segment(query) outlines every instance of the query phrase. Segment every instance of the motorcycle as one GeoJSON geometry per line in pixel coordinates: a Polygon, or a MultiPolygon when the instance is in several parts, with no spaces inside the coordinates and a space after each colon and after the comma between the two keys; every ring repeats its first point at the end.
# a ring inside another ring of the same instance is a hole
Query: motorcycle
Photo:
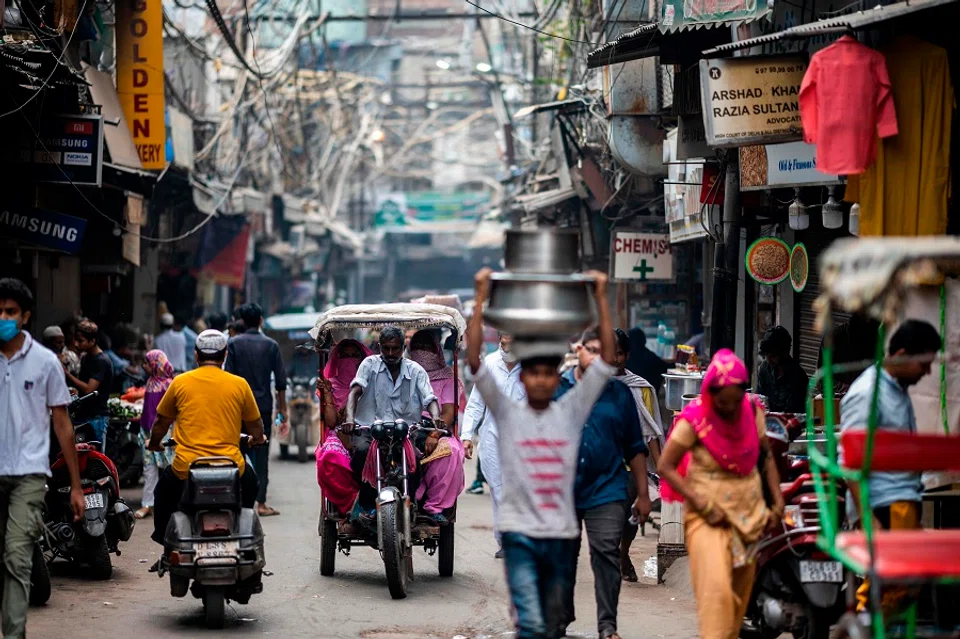
{"type": "MultiPolygon", "coordinates": [[[[58,451],[53,462],[43,512],[44,535],[41,541],[42,549],[50,555],[51,561],[59,557],[88,566],[90,576],[99,580],[108,579],[112,574],[111,554],[120,555],[119,542],[127,542],[132,535],[135,522],[133,513],[119,494],[119,477],[114,463],[102,451],[102,443],[96,440],[95,430],[88,422],[74,426],[75,446],[85,505],[84,519],[75,523],[70,502],[71,483],[68,469],[62,451],[58,451]]],[[[72,413],[79,404],[96,396],[95,392],[74,400],[70,408],[72,413]]]]}
{"type": "Polygon", "coordinates": [[[290,432],[288,436],[288,443],[280,443],[280,455],[282,459],[288,458],[290,445],[297,445],[297,461],[305,464],[310,453],[308,447],[311,436],[313,417],[317,409],[314,399],[314,390],[316,386],[316,377],[312,380],[297,377],[290,380],[291,397],[288,403],[290,413],[289,417],[290,432]]]}
{"type": "MultiPolygon", "coordinates": [[[[207,627],[220,630],[224,626],[226,600],[247,604],[251,596],[262,592],[262,579],[265,562],[264,535],[256,510],[242,507],[240,488],[240,471],[235,461],[228,457],[203,457],[194,461],[189,468],[187,481],[179,511],[174,513],[165,532],[164,544],[165,550],[158,569],[159,577],[169,572],[171,597],[184,598],[188,592],[203,602],[207,627]]],[[[174,440],[168,440],[164,446],[175,446],[174,440]]]]}
{"type": "MultiPolygon", "coordinates": [[[[781,530],[767,531],[758,543],[757,574],[740,637],[771,639],[790,632],[796,639],[829,639],[831,625],[837,622],[846,609],[844,590],[848,575],[842,563],[833,560],[819,549],[816,538],[821,531],[816,493],[812,475],[807,472],[795,475],[804,466],[789,458],[790,443],[798,437],[800,429],[794,419],[779,419],[773,414],[767,420],[767,435],[775,461],[788,482],[780,485],[786,507],[781,530]]],[[[844,501],[841,497],[839,507],[843,513],[844,501]]]]}
{"type": "Polygon", "coordinates": [[[143,471],[143,460],[142,451],[138,437],[140,426],[139,421],[111,418],[108,423],[104,450],[116,466],[121,487],[135,486],[138,482],[143,471]]]}
{"type": "MultiPolygon", "coordinates": [[[[449,431],[433,427],[429,420],[411,424],[399,419],[392,422],[376,421],[370,426],[355,426],[356,431],[369,431],[373,439],[370,454],[376,454],[377,478],[376,520],[370,522],[360,519],[362,529],[361,536],[370,545],[379,549],[383,560],[390,594],[393,599],[402,599],[406,597],[409,582],[413,575],[413,561],[412,552],[414,545],[423,545],[425,551],[432,555],[439,552],[439,572],[442,577],[452,576],[454,568],[454,521],[440,527],[428,520],[418,521],[417,508],[410,486],[410,476],[415,470],[408,467],[405,445],[412,435],[438,432],[443,436],[450,436],[449,431]]],[[[321,574],[332,575],[338,538],[335,519],[323,519],[322,551],[321,574]]],[[[349,553],[349,540],[340,539],[340,548],[349,553]]]]}

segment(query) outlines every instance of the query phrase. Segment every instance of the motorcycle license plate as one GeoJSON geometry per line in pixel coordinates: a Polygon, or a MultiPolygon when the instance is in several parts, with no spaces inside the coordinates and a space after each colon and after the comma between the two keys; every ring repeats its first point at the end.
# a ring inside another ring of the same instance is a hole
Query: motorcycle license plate
{"type": "Polygon", "coordinates": [[[198,543],[195,546],[197,558],[207,558],[230,557],[237,555],[238,546],[238,542],[234,541],[210,541],[198,543]]]}
{"type": "Polygon", "coordinates": [[[800,579],[802,583],[842,583],[843,579],[842,563],[835,561],[799,561],[800,573],[800,579]]]}
{"type": "Polygon", "coordinates": [[[97,492],[97,493],[84,494],[85,508],[91,509],[94,508],[100,508],[104,507],[104,498],[102,493],[97,492]]]}

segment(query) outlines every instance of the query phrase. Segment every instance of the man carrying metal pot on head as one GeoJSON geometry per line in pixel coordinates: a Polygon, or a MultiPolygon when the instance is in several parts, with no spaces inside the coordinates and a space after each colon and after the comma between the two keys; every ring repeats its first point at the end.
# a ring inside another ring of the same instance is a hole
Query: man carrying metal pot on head
{"type": "MultiPolygon", "coordinates": [[[[343,427],[344,432],[351,433],[355,424],[369,425],[378,419],[387,422],[401,419],[409,423],[419,422],[423,413],[427,412],[439,427],[443,428],[439,405],[426,370],[418,364],[404,357],[405,335],[399,327],[387,326],[379,333],[380,354],[370,356],[363,360],[352,383],[346,406],[343,427]]],[[[351,466],[360,490],[353,517],[375,518],[376,488],[363,480],[363,472],[372,439],[369,432],[359,432],[353,438],[351,466]]]]}

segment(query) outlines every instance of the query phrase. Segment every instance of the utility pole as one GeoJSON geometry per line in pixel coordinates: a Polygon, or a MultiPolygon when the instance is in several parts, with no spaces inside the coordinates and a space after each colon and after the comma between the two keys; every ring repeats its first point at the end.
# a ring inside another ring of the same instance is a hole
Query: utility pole
{"type": "Polygon", "coordinates": [[[711,354],[723,348],[736,349],[737,305],[739,277],[740,243],[740,212],[739,155],[734,151],[730,151],[727,155],[723,209],[723,242],[717,244],[715,258],[715,278],[711,325],[711,354]]]}

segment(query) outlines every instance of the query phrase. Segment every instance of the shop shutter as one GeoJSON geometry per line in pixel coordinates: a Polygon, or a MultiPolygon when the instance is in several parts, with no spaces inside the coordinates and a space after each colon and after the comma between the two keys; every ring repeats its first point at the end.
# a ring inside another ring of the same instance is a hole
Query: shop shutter
{"type": "MultiPolygon", "coordinates": [[[[816,315],[814,304],[819,294],[819,258],[823,251],[836,239],[846,235],[846,233],[820,230],[798,234],[798,239],[803,242],[807,250],[810,262],[807,286],[797,299],[799,309],[795,331],[796,354],[803,369],[811,376],[816,371],[822,336],[815,328],[816,315]]],[[[849,321],[849,313],[835,312],[832,314],[834,326],[849,321]]]]}

